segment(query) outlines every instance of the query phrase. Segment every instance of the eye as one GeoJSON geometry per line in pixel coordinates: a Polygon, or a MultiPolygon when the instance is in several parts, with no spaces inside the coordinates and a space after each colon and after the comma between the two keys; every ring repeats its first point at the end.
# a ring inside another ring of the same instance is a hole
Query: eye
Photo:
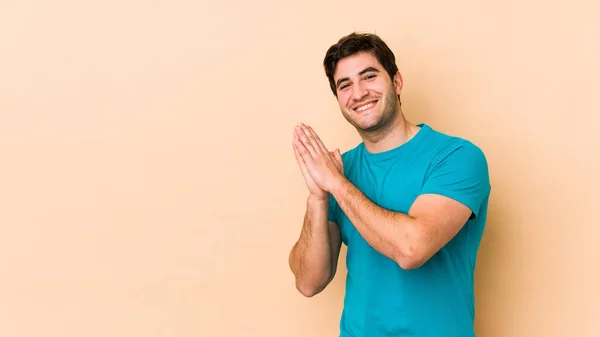
{"type": "Polygon", "coordinates": [[[338,88],[341,90],[342,90],[348,87],[350,85],[348,84],[343,84],[338,88]]]}
{"type": "Polygon", "coordinates": [[[373,79],[378,75],[372,74],[368,74],[370,75],[365,76],[365,80],[369,80],[373,79]]]}

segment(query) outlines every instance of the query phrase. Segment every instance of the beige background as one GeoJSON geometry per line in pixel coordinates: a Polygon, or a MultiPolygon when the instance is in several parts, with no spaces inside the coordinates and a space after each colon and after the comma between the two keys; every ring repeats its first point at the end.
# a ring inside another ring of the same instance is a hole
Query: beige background
{"type": "Polygon", "coordinates": [[[493,187],[488,227],[483,240],[476,271],[477,336],[600,336],[600,257],[598,220],[600,155],[598,130],[600,61],[598,6],[592,1],[368,1],[240,1],[217,3],[190,1],[76,1],[2,0],[0,6],[0,335],[13,337],[138,336],[150,337],[293,336],[336,336],[343,295],[344,256],[335,282],[320,295],[308,300],[297,293],[287,263],[289,249],[299,234],[307,194],[291,149],[292,127],[300,120],[313,126],[331,148],[350,149],[359,139],[340,114],[320,64],[328,46],[352,30],[378,32],[394,49],[405,80],[403,106],[409,119],[475,141],[488,155],[493,187]]]}

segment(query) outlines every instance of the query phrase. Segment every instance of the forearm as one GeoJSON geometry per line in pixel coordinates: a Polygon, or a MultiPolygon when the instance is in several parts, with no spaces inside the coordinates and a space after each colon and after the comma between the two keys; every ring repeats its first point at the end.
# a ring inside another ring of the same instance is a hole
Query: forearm
{"type": "Polygon", "coordinates": [[[290,266],[296,278],[297,288],[305,294],[309,293],[313,294],[320,291],[330,282],[333,272],[333,258],[328,220],[328,200],[317,199],[309,197],[307,201],[307,207],[303,225],[299,239],[293,248],[290,254],[290,266]]]}
{"type": "Polygon", "coordinates": [[[394,261],[404,268],[413,268],[418,253],[417,248],[420,239],[418,230],[419,222],[409,215],[384,209],[371,201],[355,186],[344,178],[339,181],[332,193],[340,207],[364,239],[376,250],[394,261]]]}

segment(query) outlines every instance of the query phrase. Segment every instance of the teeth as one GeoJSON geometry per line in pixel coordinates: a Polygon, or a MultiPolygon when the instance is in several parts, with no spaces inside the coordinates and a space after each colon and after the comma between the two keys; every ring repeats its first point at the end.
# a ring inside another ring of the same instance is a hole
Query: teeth
{"type": "Polygon", "coordinates": [[[370,103],[368,104],[363,106],[356,109],[356,111],[360,112],[370,108],[376,104],[374,103],[370,103]]]}

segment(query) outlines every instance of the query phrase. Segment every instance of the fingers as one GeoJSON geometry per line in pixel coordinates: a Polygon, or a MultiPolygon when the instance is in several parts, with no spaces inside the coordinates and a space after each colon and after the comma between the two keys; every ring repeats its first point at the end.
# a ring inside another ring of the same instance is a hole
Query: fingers
{"type": "MultiPolygon", "coordinates": [[[[307,167],[305,162],[300,152],[301,150],[300,149],[301,145],[300,145],[296,142],[294,142],[293,145],[294,154],[297,161],[299,167],[303,176],[306,177],[308,173],[307,167]]],[[[308,155],[308,153],[305,154],[308,155]]]]}
{"type": "Polygon", "coordinates": [[[322,151],[322,153],[327,153],[329,152],[316,133],[310,126],[307,126],[303,124],[300,124],[300,126],[303,131],[307,137],[313,144],[314,147],[322,151]]]}
{"type": "MultiPolygon", "coordinates": [[[[301,156],[309,156],[316,159],[317,158],[329,155],[329,158],[334,159],[339,162],[339,164],[343,166],[341,154],[338,148],[336,151],[328,151],[328,150],[318,136],[311,127],[300,123],[294,130],[294,135],[295,141],[298,146],[297,150],[298,150],[301,156]]],[[[307,159],[309,158],[305,157],[303,158],[307,159]]]]}
{"type": "Polygon", "coordinates": [[[301,132],[296,132],[295,130],[294,135],[294,140],[293,142],[294,152],[303,174],[308,174],[308,163],[312,160],[313,156],[306,145],[301,139],[301,132]]]}
{"type": "Polygon", "coordinates": [[[296,133],[301,143],[308,152],[314,159],[318,156],[317,149],[314,145],[312,141],[308,137],[306,133],[302,128],[301,126],[297,126],[295,130],[296,133]]]}
{"type": "Polygon", "coordinates": [[[304,156],[310,156],[310,154],[303,143],[300,138],[300,136],[296,130],[294,133],[294,138],[293,145],[296,158],[299,162],[299,164],[301,163],[305,165],[304,156]]]}
{"type": "Polygon", "coordinates": [[[300,152],[298,148],[299,147],[298,142],[298,140],[294,140],[293,145],[294,154],[297,161],[300,166],[305,166],[305,163],[300,152]]]}

